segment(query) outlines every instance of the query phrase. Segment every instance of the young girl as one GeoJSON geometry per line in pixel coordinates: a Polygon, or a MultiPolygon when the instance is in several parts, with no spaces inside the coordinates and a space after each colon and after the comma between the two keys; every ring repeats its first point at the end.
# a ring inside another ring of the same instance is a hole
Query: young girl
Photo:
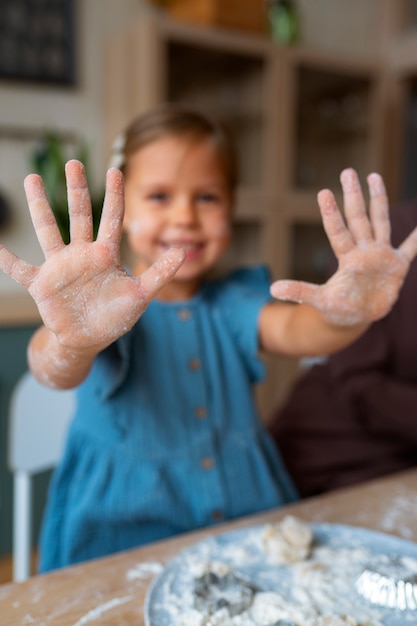
{"type": "Polygon", "coordinates": [[[28,356],[31,369],[43,383],[60,388],[78,387],[78,408],[71,427],[63,459],[54,476],[41,541],[41,572],[284,504],[296,497],[290,478],[257,415],[252,395],[252,385],[263,377],[258,351],[300,356],[334,351],[348,344],[392,308],[417,247],[417,230],[396,250],[391,247],[387,199],[380,176],[369,175],[370,215],[369,220],[355,171],[346,169],[341,175],[347,227],[329,190],[318,195],[324,226],[340,265],[334,276],[323,286],[287,281],[275,282],[270,289],[274,297],[300,304],[273,301],[270,296],[268,274],[263,267],[239,270],[222,279],[209,279],[210,272],[229,244],[236,175],[232,146],[221,126],[195,113],[168,106],[139,118],[126,131],[121,172],[115,168],[108,171],[106,196],[97,240],[93,242],[91,210],[83,166],[73,160],[66,165],[71,232],[71,243],[64,246],[39,177],[31,174],[25,181],[27,200],[45,260],[39,268],[28,264],[0,246],[0,268],[28,289],[38,306],[44,323],[30,342],[28,356]],[[123,226],[135,259],[129,273],[121,266],[119,251],[123,226]]]}

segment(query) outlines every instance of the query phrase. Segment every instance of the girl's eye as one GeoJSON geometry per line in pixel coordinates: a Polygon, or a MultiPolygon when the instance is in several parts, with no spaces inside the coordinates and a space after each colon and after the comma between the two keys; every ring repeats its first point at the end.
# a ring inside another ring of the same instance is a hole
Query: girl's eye
{"type": "Polygon", "coordinates": [[[205,203],[217,203],[219,202],[219,198],[216,194],[210,193],[200,193],[197,198],[198,202],[205,203]]]}
{"type": "Polygon", "coordinates": [[[168,199],[168,194],[163,192],[155,192],[150,194],[148,198],[152,201],[158,203],[165,203],[168,199]]]}

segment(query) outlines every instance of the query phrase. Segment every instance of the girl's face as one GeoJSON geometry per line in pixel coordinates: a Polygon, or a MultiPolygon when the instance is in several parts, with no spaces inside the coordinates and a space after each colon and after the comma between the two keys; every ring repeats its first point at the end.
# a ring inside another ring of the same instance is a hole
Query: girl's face
{"type": "Polygon", "coordinates": [[[189,298],[198,289],[203,277],[225,252],[230,240],[231,210],[231,193],[214,148],[208,140],[191,141],[174,136],[169,136],[157,140],[143,147],[129,159],[125,181],[125,215],[124,226],[132,252],[137,257],[132,271],[138,276],[170,247],[182,247],[186,254],[185,260],[171,283],[162,289],[158,296],[163,299],[178,300],[189,298]]]}

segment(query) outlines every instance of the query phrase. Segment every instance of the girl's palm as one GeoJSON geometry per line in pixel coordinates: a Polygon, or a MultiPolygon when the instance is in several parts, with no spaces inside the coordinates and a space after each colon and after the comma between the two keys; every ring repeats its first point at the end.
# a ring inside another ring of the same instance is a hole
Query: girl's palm
{"type": "Polygon", "coordinates": [[[90,199],[83,166],[77,161],[70,161],[66,166],[71,236],[71,244],[64,244],[51,209],[47,201],[42,181],[38,175],[29,175],[25,181],[25,189],[30,211],[38,239],[45,256],[45,262],[39,267],[28,264],[0,245],[0,268],[28,289],[35,301],[45,325],[56,334],[62,344],[75,348],[103,348],[131,328],[159,289],[171,279],[184,260],[184,252],[178,248],[170,250],[140,277],[131,277],[120,265],[120,249],[123,215],[123,180],[121,172],[112,168],[107,175],[106,194],[97,241],[93,241],[93,225],[90,199]]]}
{"type": "Polygon", "coordinates": [[[391,245],[388,201],[382,179],[378,174],[371,174],[368,178],[370,197],[369,218],[356,172],[349,169],[342,172],[341,179],[343,189],[346,224],[338,209],[333,194],[328,190],[320,191],[318,198],[324,226],[333,250],[338,260],[337,272],[322,286],[296,281],[278,281],[271,286],[271,292],[276,298],[310,304],[323,313],[331,322],[341,325],[366,324],[384,317],[391,309],[397,298],[410,264],[417,253],[417,227],[396,250],[391,245]]]}

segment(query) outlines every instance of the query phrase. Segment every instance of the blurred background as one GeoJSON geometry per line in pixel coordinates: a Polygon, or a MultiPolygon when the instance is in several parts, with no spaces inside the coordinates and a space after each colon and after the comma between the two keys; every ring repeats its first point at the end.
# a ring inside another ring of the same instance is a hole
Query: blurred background
{"type": "MultiPolygon", "coordinates": [[[[322,229],[316,201],[317,190],[328,186],[339,195],[339,172],[348,165],[356,168],[365,186],[366,174],[378,170],[385,178],[392,205],[417,196],[417,178],[414,173],[417,127],[417,1],[403,0],[154,0],[0,0],[0,240],[10,249],[34,264],[43,260],[32,228],[23,191],[23,179],[31,171],[41,171],[48,183],[48,193],[56,213],[62,209],[62,162],[77,155],[86,162],[93,198],[99,202],[114,140],[132,118],[161,101],[185,102],[223,118],[235,132],[241,159],[235,241],[224,266],[267,262],[275,278],[292,277],[320,282],[326,279],[333,258],[322,229]]],[[[26,366],[26,342],[40,321],[31,301],[17,284],[0,273],[0,555],[10,553],[11,515],[11,487],[7,467],[7,412],[11,389],[26,366]]],[[[258,392],[263,417],[271,413],[297,376],[298,363],[284,360],[268,364],[268,379],[258,392]]],[[[48,476],[38,481],[35,493],[39,518],[48,476]]]]}

